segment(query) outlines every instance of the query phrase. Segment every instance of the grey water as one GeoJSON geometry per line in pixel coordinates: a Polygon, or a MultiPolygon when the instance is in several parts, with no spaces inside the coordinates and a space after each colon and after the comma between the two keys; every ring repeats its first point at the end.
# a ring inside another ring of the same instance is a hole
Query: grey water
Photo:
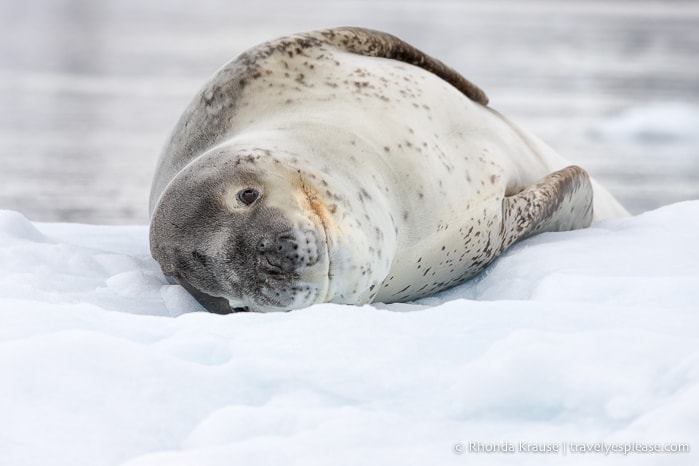
{"type": "Polygon", "coordinates": [[[452,66],[487,92],[492,106],[542,138],[570,160],[586,168],[635,214],[680,200],[699,198],[699,138],[605,138],[594,129],[623,111],[652,103],[677,103],[699,106],[699,1],[590,0],[582,1],[526,0],[462,1],[307,1],[159,0],[0,0],[0,209],[14,209],[37,221],[62,221],[107,224],[146,224],[148,193],[157,156],[172,126],[194,93],[217,68],[250,46],[289,33],[343,25],[370,27],[393,33],[452,66]]]}

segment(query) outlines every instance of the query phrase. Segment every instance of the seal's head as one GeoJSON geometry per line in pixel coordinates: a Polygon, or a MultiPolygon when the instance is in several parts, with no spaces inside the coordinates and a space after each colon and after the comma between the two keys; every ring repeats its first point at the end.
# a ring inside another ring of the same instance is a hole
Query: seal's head
{"type": "Polygon", "coordinates": [[[176,175],[162,193],[152,214],[150,233],[151,252],[168,279],[182,285],[209,311],[221,313],[249,310],[262,312],[300,308],[327,300],[330,264],[323,208],[305,183],[299,171],[283,165],[266,150],[254,149],[232,153],[226,147],[213,150],[192,162],[176,175]]]}

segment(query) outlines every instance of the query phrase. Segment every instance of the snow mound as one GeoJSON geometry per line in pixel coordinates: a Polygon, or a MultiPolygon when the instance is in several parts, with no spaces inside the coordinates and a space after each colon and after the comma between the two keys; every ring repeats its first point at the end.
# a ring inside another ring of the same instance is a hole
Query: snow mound
{"type": "Polygon", "coordinates": [[[592,127],[591,131],[592,135],[605,140],[639,140],[645,142],[659,142],[692,141],[699,140],[699,107],[681,103],[654,103],[639,107],[629,108],[592,127]]]}
{"type": "Polygon", "coordinates": [[[585,464],[696,465],[699,433],[699,253],[699,200],[669,206],[632,218],[608,220],[584,230],[540,235],[515,245],[473,281],[413,303],[355,307],[325,304],[290,313],[215,315],[204,312],[180,287],[169,285],[148,253],[147,228],[32,223],[16,212],[0,213],[0,464],[17,466],[265,465],[585,464]],[[580,453],[580,445],[676,448],[686,444],[694,449],[687,453],[580,453]],[[525,442],[559,448],[554,453],[538,454],[524,451],[525,442]],[[476,453],[477,448],[512,445],[515,453],[476,453]]]}

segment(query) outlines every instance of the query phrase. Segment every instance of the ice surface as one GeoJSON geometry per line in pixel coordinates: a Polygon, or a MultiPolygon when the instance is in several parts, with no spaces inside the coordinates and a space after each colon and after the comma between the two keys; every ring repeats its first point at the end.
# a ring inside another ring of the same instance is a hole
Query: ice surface
{"type": "Polygon", "coordinates": [[[635,464],[693,465],[699,461],[698,453],[609,455],[598,454],[453,453],[457,442],[584,442],[689,443],[696,451],[699,429],[699,201],[689,201],[626,219],[609,220],[580,231],[540,235],[514,246],[476,279],[440,294],[412,303],[356,307],[325,304],[292,313],[216,315],[205,313],[180,287],[167,284],[148,252],[147,228],[32,223],[16,212],[0,211],[0,464],[16,466],[286,465],[635,464]]]}

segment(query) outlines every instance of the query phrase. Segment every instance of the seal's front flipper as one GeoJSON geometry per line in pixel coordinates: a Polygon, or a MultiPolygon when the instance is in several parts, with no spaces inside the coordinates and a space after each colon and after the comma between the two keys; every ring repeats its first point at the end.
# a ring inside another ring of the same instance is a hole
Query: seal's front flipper
{"type": "Polygon", "coordinates": [[[593,191],[589,176],[582,168],[575,166],[570,166],[547,176],[540,181],[516,194],[506,197],[503,201],[503,212],[504,248],[516,241],[534,234],[544,232],[572,230],[589,226],[592,220],[593,212],[593,191]]]}

